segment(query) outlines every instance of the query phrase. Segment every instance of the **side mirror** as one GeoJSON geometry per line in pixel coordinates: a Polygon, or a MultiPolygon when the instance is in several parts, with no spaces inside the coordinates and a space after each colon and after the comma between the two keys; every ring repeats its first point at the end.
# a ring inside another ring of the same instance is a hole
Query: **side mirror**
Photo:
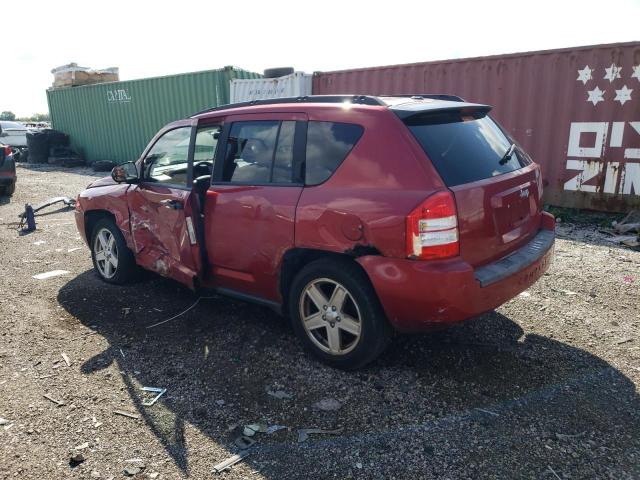
{"type": "Polygon", "coordinates": [[[118,183],[135,183],[139,180],[139,175],[136,166],[134,162],[127,162],[113,168],[111,174],[114,181],[118,183]]]}

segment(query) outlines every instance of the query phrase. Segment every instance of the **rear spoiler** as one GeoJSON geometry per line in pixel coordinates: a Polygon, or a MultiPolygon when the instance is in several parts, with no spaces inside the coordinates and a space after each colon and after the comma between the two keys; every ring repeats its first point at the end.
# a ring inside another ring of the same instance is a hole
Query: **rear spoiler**
{"type": "Polygon", "coordinates": [[[488,105],[457,101],[451,101],[446,100],[433,102],[425,101],[415,101],[396,105],[388,107],[401,119],[404,120],[417,115],[436,113],[441,113],[449,111],[468,111],[470,115],[481,114],[478,118],[485,116],[492,108],[488,105]]]}

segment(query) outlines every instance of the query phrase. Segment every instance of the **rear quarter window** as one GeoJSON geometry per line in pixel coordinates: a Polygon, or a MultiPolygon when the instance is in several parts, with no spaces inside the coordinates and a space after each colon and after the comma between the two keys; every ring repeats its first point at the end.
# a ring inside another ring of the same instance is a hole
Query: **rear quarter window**
{"type": "Polygon", "coordinates": [[[364,130],[362,126],[353,124],[315,121],[308,121],[305,169],[305,184],[310,185],[317,185],[324,182],[331,176],[346,157],[361,137],[364,130]]]}
{"type": "Polygon", "coordinates": [[[487,116],[479,118],[466,116],[459,112],[441,112],[406,118],[405,123],[420,144],[447,186],[451,187],[484,179],[514,171],[531,162],[529,158],[518,146],[510,159],[502,159],[513,141],[509,139],[495,122],[487,116]]]}

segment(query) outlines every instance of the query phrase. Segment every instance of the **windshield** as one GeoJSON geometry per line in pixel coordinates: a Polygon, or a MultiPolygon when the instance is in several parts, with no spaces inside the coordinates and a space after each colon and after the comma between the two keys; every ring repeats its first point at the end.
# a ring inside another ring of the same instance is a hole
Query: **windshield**
{"type": "Polygon", "coordinates": [[[420,144],[447,186],[454,186],[488,178],[517,170],[528,163],[528,159],[518,147],[510,157],[505,157],[513,142],[507,137],[496,123],[488,117],[469,116],[459,111],[432,113],[411,117],[404,121],[420,144]]]}
{"type": "Polygon", "coordinates": [[[4,121],[0,122],[0,127],[3,131],[7,129],[13,129],[26,130],[26,127],[20,123],[8,121],[4,121]]]}

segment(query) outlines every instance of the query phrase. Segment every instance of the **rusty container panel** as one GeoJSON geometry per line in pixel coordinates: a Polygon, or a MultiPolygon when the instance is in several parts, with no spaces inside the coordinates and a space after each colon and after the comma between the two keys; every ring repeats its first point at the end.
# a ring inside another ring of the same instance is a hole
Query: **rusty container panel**
{"type": "Polygon", "coordinates": [[[355,94],[446,93],[459,95],[469,101],[493,105],[492,114],[523,146],[542,167],[545,184],[545,201],[553,205],[611,211],[625,211],[640,207],[640,42],[625,43],[495,56],[318,73],[314,75],[313,94],[355,94]]]}

